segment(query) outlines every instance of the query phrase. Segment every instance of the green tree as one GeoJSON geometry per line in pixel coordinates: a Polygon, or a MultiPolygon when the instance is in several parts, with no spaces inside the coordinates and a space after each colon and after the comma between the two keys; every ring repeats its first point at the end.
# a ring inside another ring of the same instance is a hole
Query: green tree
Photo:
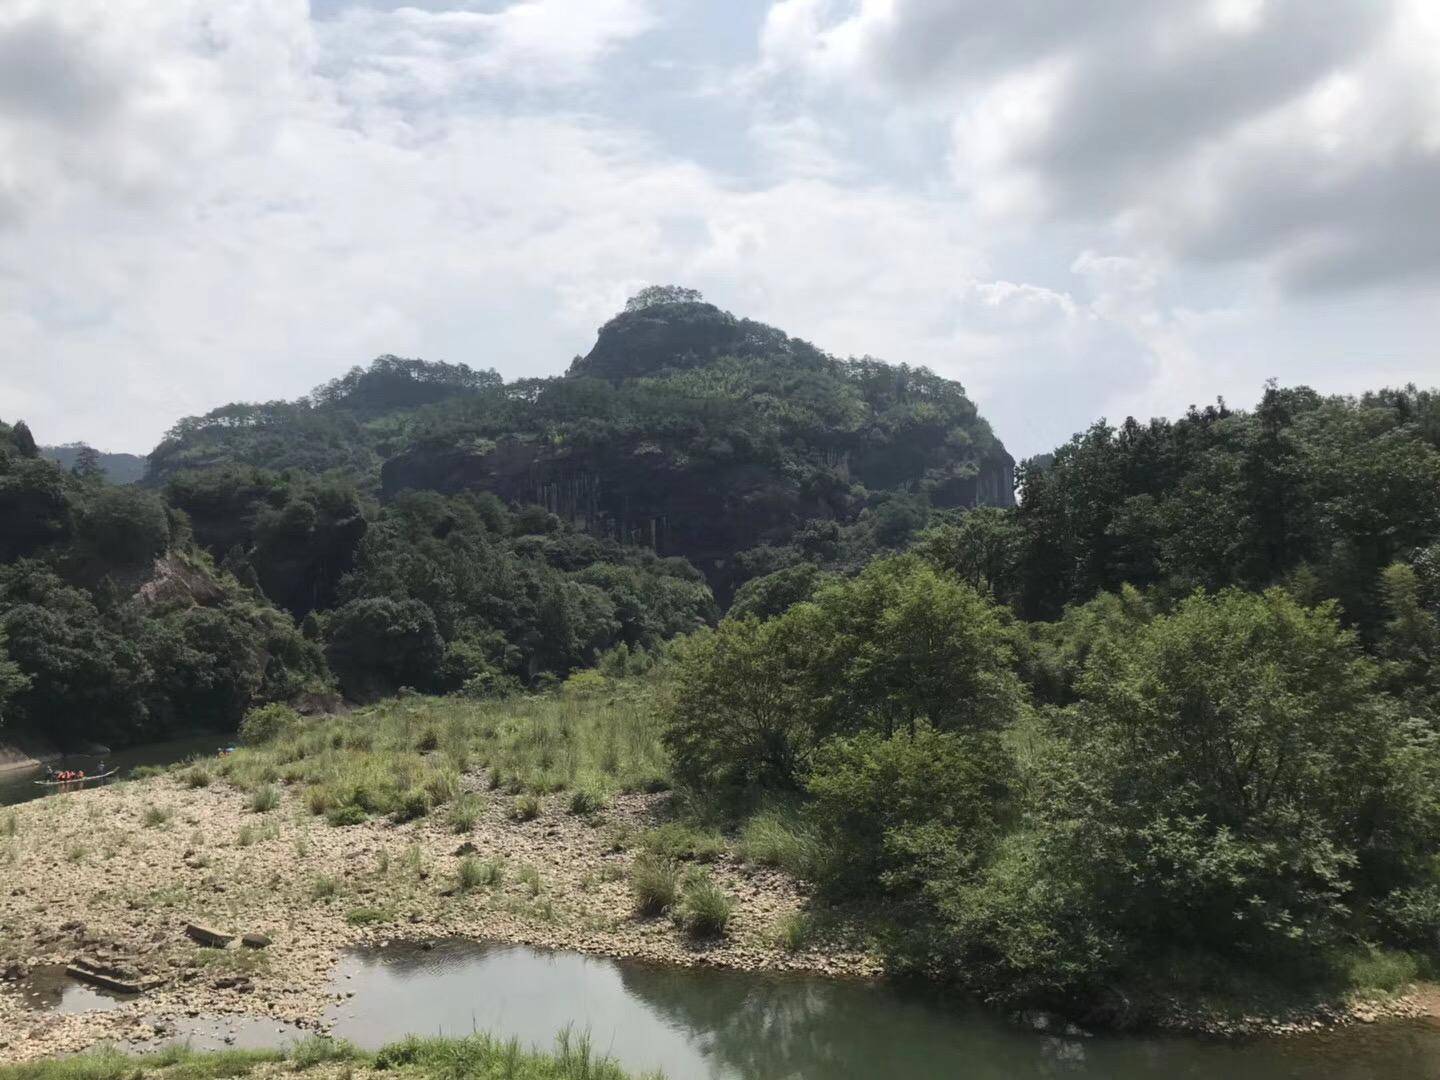
{"type": "Polygon", "coordinates": [[[674,682],[665,710],[665,741],[678,779],[699,789],[748,786],[796,788],[814,745],[812,700],[804,679],[806,660],[804,653],[811,642],[778,619],[763,623],[748,619],[725,619],[715,631],[703,631],[676,644],[674,682]]]}
{"type": "Polygon", "coordinates": [[[16,695],[29,687],[30,681],[18,665],[9,658],[4,632],[0,630],[0,726],[3,726],[7,715],[7,703],[16,695]]]}
{"type": "Polygon", "coordinates": [[[375,598],[350,601],[332,614],[328,621],[327,657],[347,696],[361,700],[408,686],[417,689],[429,689],[435,681],[444,655],[444,644],[438,632],[433,612],[422,601],[375,598]]]}
{"type": "Polygon", "coordinates": [[[164,502],[154,493],[132,486],[102,486],[88,492],[80,513],[78,533],[90,559],[96,564],[130,568],[146,564],[165,551],[170,541],[170,525],[164,502]]]}
{"type": "Polygon", "coordinates": [[[1112,874],[1103,904],[1121,921],[1132,944],[1191,945],[1224,952],[1313,947],[1335,938],[1357,896],[1382,894],[1423,874],[1437,833],[1436,756],[1424,737],[1379,693],[1380,670],[1340,626],[1333,606],[1306,610],[1278,588],[1260,595],[1236,591],[1188,597],[1176,611],[1097,644],[1079,682],[1080,703],[1069,711],[1064,729],[1074,771],[1050,785],[1048,815],[1087,822],[1092,853],[1112,874]]]}
{"type": "Polygon", "coordinates": [[[812,815],[828,842],[829,881],[849,890],[873,890],[876,884],[895,899],[913,899],[923,892],[928,882],[972,876],[999,834],[1015,770],[1007,750],[994,733],[942,732],[922,721],[913,731],[886,738],[872,731],[823,744],[806,779],[806,789],[813,799],[812,815]]]}
{"type": "Polygon", "coordinates": [[[703,303],[703,296],[699,290],[673,285],[656,285],[646,287],[626,301],[625,311],[634,312],[661,305],[677,303],[703,303]]]}

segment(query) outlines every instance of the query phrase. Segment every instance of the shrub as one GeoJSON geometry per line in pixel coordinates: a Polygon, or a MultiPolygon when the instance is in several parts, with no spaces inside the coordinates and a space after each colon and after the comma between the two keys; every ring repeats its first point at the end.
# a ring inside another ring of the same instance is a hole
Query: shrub
{"type": "Polygon", "coordinates": [[[412,788],[400,794],[396,807],[391,814],[392,820],[398,823],[402,823],[418,819],[427,815],[431,807],[430,796],[426,791],[416,788],[412,788]]]}
{"type": "Polygon", "coordinates": [[[312,900],[327,900],[337,895],[340,888],[340,881],[332,875],[319,875],[312,880],[309,893],[312,900]]]}
{"type": "Polygon", "coordinates": [[[258,813],[264,813],[276,809],[280,804],[281,799],[279,791],[273,786],[266,784],[257,789],[252,795],[248,804],[251,811],[258,813]]]}
{"type": "Polygon", "coordinates": [[[542,807],[539,797],[532,793],[527,793],[516,798],[511,811],[511,818],[518,822],[525,822],[533,820],[540,815],[542,807]]]}
{"type": "Polygon", "coordinates": [[[781,869],[798,878],[812,879],[820,873],[821,863],[820,846],[810,826],[796,813],[785,813],[775,810],[766,810],[758,813],[748,820],[741,831],[739,847],[741,856],[751,864],[781,869]]]}
{"type": "Polygon", "coordinates": [[[1013,670],[1009,628],[996,607],[970,587],[939,573],[915,556],[903,556],[873,561],[859,576],[823,587],[813,598],[766,622],[726,618],[712,634],[700,633],[676,647],[672,692],[664,709],[665,735],[678,779],[698,790],[798,787],[817,748],[833,737],[869,732],[888,736],[927,720],[940,731],[972,732],[1002,730],[1023,713],[1024,691],[1013,670]]]}
{"type": "Polygon", "coordinates": [[[1013,768],[999,738],[989,733],[943,733],[922,722],[910,733],[900,732],[887,739],[873,732],[831,742],[820,750],[807,784],[814,799],[813,812],[826,840],[826,866],[822,872],[832,885],[865,890],[873,883],[900,895],[913,892],[935,873],[963,873],[976,866],[997,835],[1013,768]]]}
{"type": "Polygon", "coordinates": [[[482,886],[494,888],[499,886],[503,879],[503,865],[497,860],[480,860],[472,856],[463,857],[457,866],[457,882],[461,891],[469,891],[482,886]]]}
{"type": "Polygon", "coordinates": [[[362,824],[368,819],[368,813],[360,806],[353,803],[345,803],[333,807],[326,812],[326,819],[331,826],[340,827],[352,826],[362,824]]]}
{"type": "Polygon", "coordinates": [[[713,862],[725,852],[725,839],[717,833],[704,831],[686,822],[671,821],[645,832],[641,838],[641,844],[645,851],[662,858],[673,861],[713,862]]]}
{"type": "Polygon", "coordinates": [[[144,811],[142,817],[142,825],[147,828],[157,828],[166,824],[173,818],[174,812],[173,808],[150,805],[144,811]]]}
{"type": "Polygon", "coordinates": [[[1434,791],[1440,768],[1425,736],[1378,691],[1380,671],[1341,625],[1334,605],[1306,609],[1278,588],[1259,595],[1235,591],[1189,597],[1174,612],[1097,646],[1078,681],[1081,702],[1061,716],[1066,757],[1058,761],[1046,794],[1056,816],[1094,823],[1094,834],[1112,837],[1097,853],[1107,864],[1103,902],[1131,941],[1215,950],[1218,954],[1314,954],[1350,928],[1355,896],[1382,895],[1429,879],[1429,854],[1440,834],[1434,791]]]}
{"type": "Polygon", "coordinates": [[[608,800],[604,792],[593,786],[584,786],[573,791],[569,800],[569,810],[571,814],[579,816],[590,816],[604,809],[608,804],[608,800]]]}
{"type": "Polygon", "coordinates": [[[813,738],[811,695],[802,684],[803,663],[797,651],[806,648],[801,640],[780,631],[781,621],[761,622],[725,619],[714,632],[703,631],[675,645],[674,692],[664,710],[665,738],[678,778],[696,789],[751,785],[794,786],[813,738]]]}
{"type": "Polygon", "coordinates": [[[812,918],[804,913],[796,912],[785,916],[778,920],[771,933],[771,938],[778,947],[789,952],[796,952],[806,947],[814,934],[814,923],[812,918]]]}
{"type": "Polygon", "coordinates": [[[347,911],[345,919],[348,924],[354,926],[368,926],[388,923],[394,921],[394,912],[387,909],[368,907],[360,907],[347,911]]]}
{"type": "Polygon", "coordinates": [[[638,914],[649,916],[658,915],[669,909],[675,904],[679,891],[678,875],[674,864],[669,860],[646,853],[636,857],[631,869],[630,888],[638,914]]]}
{"type": "Polygon", "coordinates": [[[678,914],[681,925],[691,934],[698,937],[712,937],[722,935],[726,930],[734,908],[733,900],[705,873],[696,873],[685,884],[678,914]]]}
{"type": "Polygon", "coordinates": [[[247,745],[254,746],[267,743],[298,727],[302,721],[300,715],[291,707],[278,702],[253,708],[247,711],[239,727],[240,740],[247,745]]]}
{"type": "Polygon", "coordinates": [[[191,789],[199,789],[208,787],[212,783],[212,778],[208,769],[200,765],[195,765],[183,772],[182,779],[186,786],[191,789]]]}
{"type": "Polygon", "coordinates": [[[449,816],[449,825],[452,831],[458,834],[465,834],[470,832],[482,815],[483,803],[478,795],[467,793],[459,798],[451,808],[449,816]]]}

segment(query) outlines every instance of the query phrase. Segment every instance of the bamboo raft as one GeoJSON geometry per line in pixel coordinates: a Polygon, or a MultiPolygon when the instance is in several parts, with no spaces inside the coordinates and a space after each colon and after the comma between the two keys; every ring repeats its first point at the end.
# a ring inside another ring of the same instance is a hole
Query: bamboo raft
{"type": "Polygon", "coordinates": [[[91,776],[89,775],[62,780],[33,780],[34,785],[50,788],[61,788],[76,787],[108,779],[118,774],[121,770],[117,767],[102,773],[91,776]]]}

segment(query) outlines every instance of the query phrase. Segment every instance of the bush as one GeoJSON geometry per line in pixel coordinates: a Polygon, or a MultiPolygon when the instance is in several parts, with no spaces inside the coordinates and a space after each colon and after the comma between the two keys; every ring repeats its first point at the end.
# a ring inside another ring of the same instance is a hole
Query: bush
{"type": "Polygon", "coordinates": [[[331,808],[326,813],[327,822],[333,827],[343,827],[363,824],[369,816],[365,809],[353,803],[345,803],[331,808]]]}
{"type": "Polygon", "coordinates": [[[742,858],[755,865],[781,869],[797,878],[813,880],[821,871],[821,848],[810,825],[801,820],[800,814],[766,810],[755,814],[741,829],[739,848],[742,858]]]}
{"type": "Polygon", "coordinates": [[[431,806],[430,796],[427,792],[421,789],[412,788],[400,794],[397,804],[391,815],[392,819],[397,823],[404,823],[424,817],[430,812],[431,806]]]}
{"type": "Polygon", "coordinates": [[[182,775],[182,780],[188,788],[197,789],[208,787],[213,780],[208,769],[203,766],[195,765],[186,770],[182,775]]]}
{"type": "Polygon", "coordinates": [[[701,873],[693,876],[685,885],[678,913],[681,924],[688,932],[697,937],[713,937],[721,935],[726,931],[734,906],[732,899],[706,874],[701,873]]]}
{"type": "Polygon", "coordinates": [[[657,857],[670,861],[714,862],[725,852],[725,840],[717,833],[707,832],[685,822],[671,821],[645,832],[640,839],[644,850],[657,857]]]}
{"type": "Polygon", "coordinates": [[[920,722],[912,734],[901,732],[888,738],[872,733],[836,740],[821,749],[807,784],[814,799],[813,812],[825,839],[828,882],[845,888],[864,889],[874,883],[897,895],[911,894],[933,875],[965,873],[977,866],[998,833],[1013,767],[997,736],[987,733],[948,733],[920,722]]]}
{"type": "Polygon", "coordinates": [[[459,798],[451,808],[449,816],[449,825],[452,831],[458,834],[465,834],[471,831],[483,813],[483,803],[479,796],[468,793],[459,798]]]}
{"type": "Polygon", "coordinates": [[[802,662],[795,652],[803,644],[782,629],[779,619],[768,623],[725,619],[714,632],[703,631],[675,645],[674,693],[664,708],[665,742],[671,753],[677,778],[698,790],[758,784],[779,787],[794,786],[814,736],[810,718],[813,697],[801,683],[802,662]]]}
{"type": "Polygon", "coordinates": [[[771,933],[771,938],[778,947],[788,952],[796,952],[806,947],[814,935],[814,923],[812,918],[806,914],[797,912],[785,916],[778,920],[771,933]]]}
{"type": "Polygon", "coordinates": [[[274,787],[268,784],[260,787],[252,795],[249,801],[249,809],[254,812],[263,813],[276,809],[280,804],[281,799],[279,791],[274,787]]]}
{"type": "Polygon", "coordinates": [[[696,635],[676,648],[673,692],[664,710],[665,736],[679,780],[700,791],[736,788],[794,789],[799,786],[818,748],[833,737],[872,732],[887,736],[927,721],[938,730],[962,732],[1001,731],[1023,714],[1024,691],[1012,668],[1011,634],[997,607],[971,588],[942,575],[914,556],[875,561],[857,577],[825,586],[813,598],[766,622],[726,618],[713,633],[696,635]]]}
{"type": "Polygon", "coordinates": [[[679,892],[678,874],[673,863],[666,859],[646,853],[636,857],[631,869],[630,888],[637,912],[642,915],[653,916],[661,914],[672,907],[676,902],[679,892]]]}
{"type": "Polygon", "coordinates": [[[152,805],[145,808],[142,817],[142,825],[147,828],[157,828],[166,824],[173,818],[174,812],[173,808],[152,805]]]}
{"type": "Polygon", "coordinates": [[[604,809],[608,804],[608,799],[602,790],[592,786],[584,786],[573,791],[569,800],[569,810],[571,814],[579,816],[590,816],[604,809]]]}
{"type": "Polygon", "coordinates": [[[510,815],[515,822],[527,822],[539,817],[542,807],[540,798],[531,792],[516,797],[510,815]]]}
{"type": "Polygon", "coordinates": [[[481,885],[484,877],[483,864],[477,859],[472,856],[465,856],[457,866],[457,883],[460,891],[468,891],[481,885]]]}
{"type": "Polygon", "coordinates": [[[284,704],[274,703],[247,710],[239,728],[239,734],[242,742],[250,746],[256,746],[275,740],[282,735],[299,727],[303,719],[294,709],[284,704]]]}
{"type": "Polygon", "coordinates": [[[1315,954],[1350,926],[1354,899],[1428,880],[1431,851],[1440,833],[1434,789],[1440,772],[1428,738],[1377,691],[1380,671],[1341,627],[1334,607],[1305,608],[1279,589],[1259,595],[1236,591],[1188,597],[1174,613],[1097,646],[1078,683],[1081,702],[1062,716],[1069,758],[1049,786],[1056,814],[1104,824],[1112,880],[1103,901],[1138,948],[1148,942],[1215,950],[1222,954],[1315,954]]]}
{"type": "Polygon", "coordinates": [[[347,924],[354,926],[371,926],[389,923],[394,921],[394,912],[387,909],[368,907],[362,907],[348,910],[345,917],[347,924]]]}

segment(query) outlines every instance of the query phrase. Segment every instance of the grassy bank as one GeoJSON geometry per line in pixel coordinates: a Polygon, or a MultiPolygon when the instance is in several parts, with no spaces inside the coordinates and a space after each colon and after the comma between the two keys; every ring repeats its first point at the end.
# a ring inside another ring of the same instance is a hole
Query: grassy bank
{"type": "Polygon", "coordinates": [[[578,792],[577,808],[598,807],[615,794],[660,790],[668,785],[668,769],[660,741],[652,688],[644,684],[601,682],[589,691],[478,702],[449,698],[399,697],[365,709],[282,728],[270,738],[214,764],[197,763],[187,774],[198,787],[220,776],[260,800],[276,783],[299,788],[310,811],[340,826],[376,815],[411,820],[454,802],[461,791],[460,776],[469,773],[483,774],[486,787],[517,800],[560,792],[578,792]]]}
{"type": "Polygon", "coordinates": [[[169,1080],[218,1080],[222,1078],[288,1076],[469,1078],[476,1080],[629,1080],[636,1076],[593,1052],[588,1038],[562,1033],[552,1053],[527,1052],[517,1041],[501,1041],[481,1034],[462,1039],[410,1039],[387,1047],[374,1054],[366,1054],[344,1043],[323,1039],[308,1040],[285,1051],[222,1051],[203,1053],[177,1047],[146,1055],[127,1055],[108,1048],[73,1057],[42,1060],[19,1065],[0,1066],[0,1080],[138,1080],[151,1077],[169,1080]]]}

